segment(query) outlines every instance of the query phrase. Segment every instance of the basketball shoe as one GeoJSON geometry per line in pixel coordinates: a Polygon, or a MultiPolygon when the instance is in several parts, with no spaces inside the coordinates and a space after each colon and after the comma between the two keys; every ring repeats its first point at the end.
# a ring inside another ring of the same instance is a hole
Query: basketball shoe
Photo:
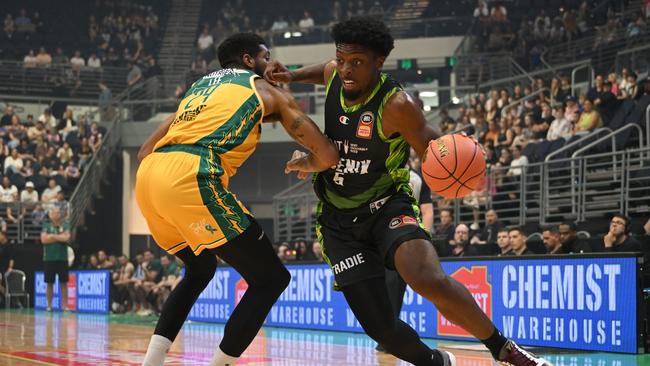
{"type": "Polygon", "coordinates": [[[503,347],[500,352],[498,361],[496,362],[501,366],[553,366],[550,362],[531,353],[521,348],[517,344],[510,340],[503,347]]]}

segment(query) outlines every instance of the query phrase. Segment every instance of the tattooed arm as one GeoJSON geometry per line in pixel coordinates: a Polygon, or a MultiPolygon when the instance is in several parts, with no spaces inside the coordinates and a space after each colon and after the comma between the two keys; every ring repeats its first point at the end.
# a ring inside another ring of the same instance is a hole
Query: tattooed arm
{"type": "Polygon", "coordinates": [[[300,177],[306,177],[306,173],[323,171],[338,163],[339,157],[338,150],[320,130],[318,126],[302,111],[296,101],[287,91],[274,87],[264,80],[258,79],[255,85],[264,104],[265,116],[278,116],[287,133],[298,143],[307,149],[310,153],[295,152],[292,158],[287,164],[285,172],[297,171],[300,177]]]}

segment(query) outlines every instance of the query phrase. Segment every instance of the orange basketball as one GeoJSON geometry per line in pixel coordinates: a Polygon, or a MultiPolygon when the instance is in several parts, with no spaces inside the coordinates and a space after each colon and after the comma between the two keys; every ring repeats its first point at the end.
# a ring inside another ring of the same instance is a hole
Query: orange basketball
{"type": "Polygon", "coordinates": [[[446,198],[458,198],[463,197],[480,188],[485,184],[485,175],[486,165],[484,152],[476,140],[461,134],[444,135],[439,139],[430,141],[422,162],[422,174],[426,183],[434,193],[446,198]]]}

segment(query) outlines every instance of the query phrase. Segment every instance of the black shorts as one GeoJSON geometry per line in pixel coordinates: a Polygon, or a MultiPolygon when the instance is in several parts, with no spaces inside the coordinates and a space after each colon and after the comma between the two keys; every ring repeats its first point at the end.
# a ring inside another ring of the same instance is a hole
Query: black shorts
{"type": "Polygon", "coordinates": [[[404,242],[415,239],[430,240],[430,236],[420,225],[419,217],[416,213],[417,208],[414,201],[407,194],[399,193],[390,198],[379,210],[373,214],[361,216],[341,212],[324,204],[318,218],[318,225],[317,232],[323,248],[323,252],[329,261],[338,287],[343,287],[366,279],[385,276],[385,268],[394,269],[394,255],[397,248],[404,242]]]}
{"type": "Polygon", "coordinates": [[[44,261],[44,280],[46,284],[55,283],[55,278],[58,273],[60,283],[68,283],[68,265],[67,261],[44,261]]]}

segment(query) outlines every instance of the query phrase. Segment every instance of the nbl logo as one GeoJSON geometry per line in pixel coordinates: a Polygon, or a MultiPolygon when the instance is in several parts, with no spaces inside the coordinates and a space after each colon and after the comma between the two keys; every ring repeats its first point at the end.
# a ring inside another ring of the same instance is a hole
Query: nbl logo
{"type": "Polygon", "coordinates": [[[372,111],[368,111],[361,114],[358,124],[356,134],[357,137],[367,139],[371,139],[373,130],[374,122],[374,115],[372,111]]]}

